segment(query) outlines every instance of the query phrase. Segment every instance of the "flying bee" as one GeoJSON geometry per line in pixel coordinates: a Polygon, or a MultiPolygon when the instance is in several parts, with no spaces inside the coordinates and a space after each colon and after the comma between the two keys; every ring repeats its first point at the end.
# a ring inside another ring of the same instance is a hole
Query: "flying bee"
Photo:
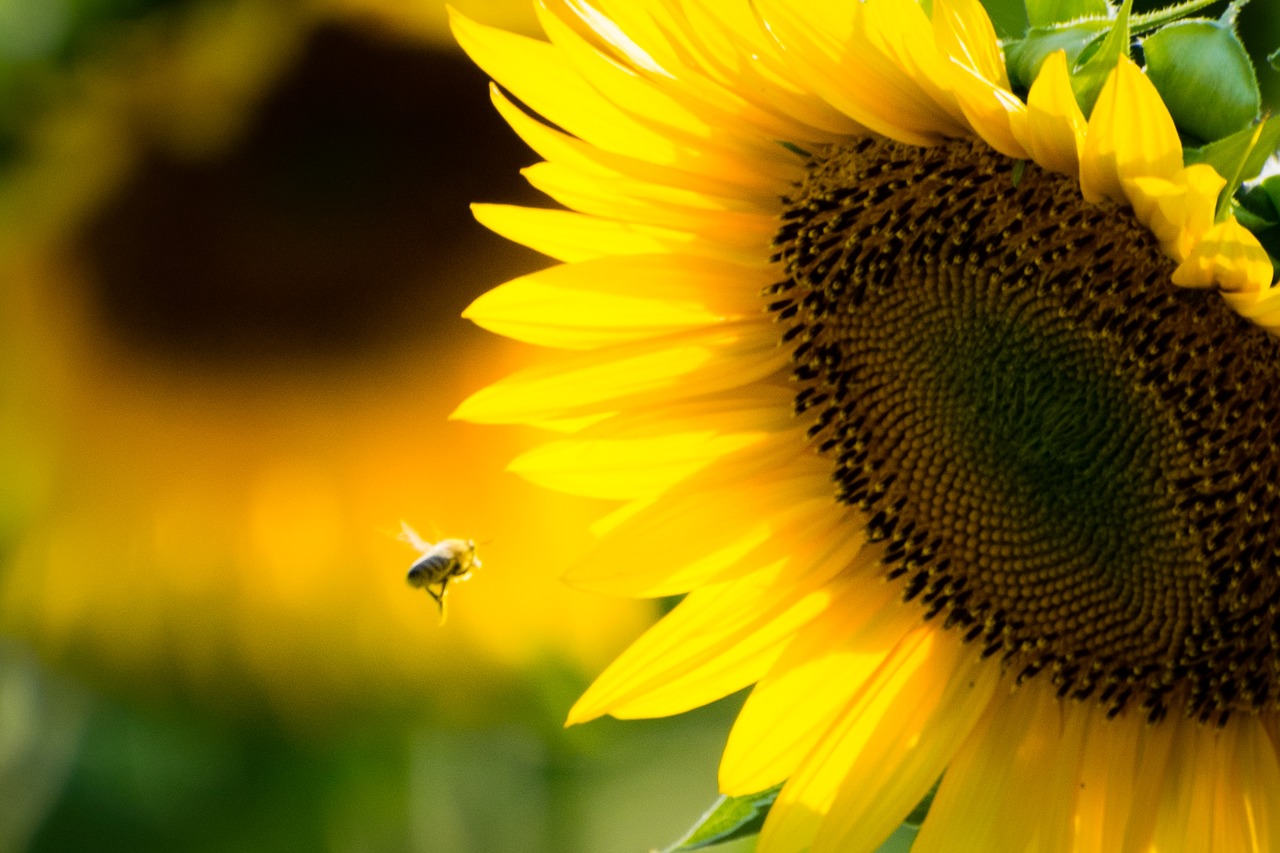
{"type": "Polygon", "coordinates": [[[474,540],[446,539],[433,543],[425,541],[406,523],[402,522],[401,539],[408,542],[422,554],[410,567],[406,576],[410,586],[423,588],[439,605],[441,625],[446,620],[445,597],[450,581],[463,581],[470,577],[473,569],[482,567],[481,562],[476,555],[476,544],[474,540]]]}

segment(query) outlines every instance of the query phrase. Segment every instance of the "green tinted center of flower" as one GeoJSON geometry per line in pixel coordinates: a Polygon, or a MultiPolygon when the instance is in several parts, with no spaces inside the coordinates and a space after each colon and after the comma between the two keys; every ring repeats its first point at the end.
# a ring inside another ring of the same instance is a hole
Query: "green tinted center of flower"
{"type": "Polygon", "coordinates": [[[1064,696],[1098,697],[1116,714],[1136,700],[1154,721],[1175,705],[1206,719],[1280,703],[1280,486],[1280,345],[1237,315],[1214,292],[1179,289],[1169,282],[1173,264],[1126,209],[1084,203],[1073,180],[1029,166],[1015,178],[1014,163],[977,143],[958,141],[927,149],[869,140],[814,156],[807,179],[788,203],[777,243],[787,278],[775,288],[772,307],[795,354],[798,412],[813,418],[812,441],[834,464],[836,497],[863,510],[889,576],[903,579],[906,594],[1027,678],[1045,670],[1064,696]]]}

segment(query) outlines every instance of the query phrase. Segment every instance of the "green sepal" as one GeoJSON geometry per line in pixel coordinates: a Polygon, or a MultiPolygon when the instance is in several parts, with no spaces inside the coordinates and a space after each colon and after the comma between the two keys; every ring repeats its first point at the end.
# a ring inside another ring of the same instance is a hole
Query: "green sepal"
{"type": "Polygon", "coordinates": [[[1260,182],[1255,189],[1263,193],[1270,202],[1273,208],[1277,213],[1277,218],[1280,218],[1280,175],[1272,175],[1260,182]]]}
{"type": "Polygon", "coordinates": [[[911,812],[904,821],[904,824],[915,827],[921,826],[928,814],[942,779],[939,779],[911,812]]]}
{"type": "Polygon", "coordinates": [[[1017,89],[1028,90],[1038,75],[1043,62],[1052,54],[1059,50],[1065,50],[1069,67],[1075,64],[1082,52],[1092,43],[1102,38],[1112,25],[1109,19],[1096,18],[1079,21],[1071,24],[1039,28],[1034,28],[1023,38],[1005,45],[1006,63],[1011,83],[1017,89]]]}
{"type": "Polygon", "coordinates": [[[1273,227],[1277,224],[1275,220],[1257,214],[1241,204],[1238,200],[1234,200],[1231,207],[1231,213],[1243,227],[1256,234],[1273,227]]]}
{"type": "Polygon", "coordinates": [[[758,793],[739,797],[720,796],[683,838],[667,849],[664,853],[679,853],[701,849],[733,840],[758,834],[781,788],[781,784],[758,793]]]}
{"type": "Polygon", "coordinates": [[[1188,19],[1163,27],[1144,41],[1147,75],[1165,103],[1179,130],[1206,141],[1218,140],[1251,126],[1257,117],[1261,106],[1261,96],[1254,68],[1245,48],[1230,24],[1207,19],[1188,19]]]}
{"type": "Polygon", "coordinates": [[[1184,162],[1188,165],[1196,163],[1207,163],[1228,181],[1220,197],[1216,218],[1219,222],[1229,214],[1231,199],[1242,184],[1258,176],[1269,158],[1280,146],[1280,115],[1269,119],[1258,126],[1250,127],[1202,147],[1184,150],[1184,162]]]}
{"type": "Polygon", "coordinates": [[[1117,65],[1122,55],[1127,55],[1130,41],[1129,18],[1133,0],[1124,1],[1105,38],[1091,42],[1079,55],[1072,70],[1071,83],[1077,101],[1086,117],[1090,115],[1105,82],[1117,65]]]}
{"type": "Polygon", "coordinates": [[[1052,26],[1088,17],[1108,17],[1110,12],[1107,0],[1026,0],[1026,11],[1031,28],[1052,26]]]}
{"type": "MultiPolygon", "coordinates": [[[[758,793],[739,797],[720,796],[688,833],[662,853],[686,853],[758,834],[783,785],[778,785],[758,793]]],[[[922,825],[929,811],[941,781],[939,779],[903,822],[903,827],[915,830],[922,825]]]]}
{"type": "Polygon", "coordinates": [[[1248,191],[1237,196],[1233,206],[1233,211],[1241,225],[1256,233],[1280,225],[1280,189],[1280,176],[1272,176],[1264,181],[1254,185],[1248,191]],[[1271,185],[1269,193],[1267,185],[1269,181],[1271,185]]]}

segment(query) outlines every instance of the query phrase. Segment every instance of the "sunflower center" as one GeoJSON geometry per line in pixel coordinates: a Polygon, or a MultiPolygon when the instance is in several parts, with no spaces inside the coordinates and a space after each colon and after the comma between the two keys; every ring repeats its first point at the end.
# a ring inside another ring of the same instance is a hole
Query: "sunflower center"
{"type": "Polygon", "coordinates": [[[1100,699],[1114,715],[1136,701],[1154,722],[1178,705],[1203,720],[1280,704],[1280,343],[1235,314],[1215,292],[1171,285],[1172,263],[1130,212],[1110,203],[1086,205],[1073,180],[1014,162],[970,140],[921,149],[888,141],[867,140],[814,155],[807,177],[787,203],[776,256],[787,274],[769,298],[794,354],[797,411],[811,418],[814,446],[833,461],[836,498],[863,510],[889,576],[903,579],[905,594],[1027,678],[1045,671],[1064,696],[1100,699]]]}

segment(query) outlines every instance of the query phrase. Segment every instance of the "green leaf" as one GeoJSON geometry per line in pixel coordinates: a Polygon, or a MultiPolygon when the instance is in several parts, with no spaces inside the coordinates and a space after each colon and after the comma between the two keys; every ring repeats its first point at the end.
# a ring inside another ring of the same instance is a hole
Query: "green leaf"
{"type": "Polygon", "coordinates": [[[1146,39],[1143,44],[1147,66],[1147,75],[1168,108],[1178,129],[1206,141],[1221,139],[1252,125],[1261,109],[1261,95],[1252,63],[1232,25],[1206,19],[1189,19],[1166,26],[1146,39]]]}
{"type": "Polygon", "coordinates": [[[1031,27],[1045,27],[1077,20],[1086,17],[1107,17],[1110,11],[1107,0],[1026,0],[1026,10],[1031,27]]]}
{"type": "Polygon", "coordinates": [[[758,834],[765,819],[782,786],[778,785],[760,793],[739,797],[720,797],[685,836],[664,853],[679,853],[701,849],[740,838],[758,834]]]}
{"type": "MultiPolygon", "coordinates": [[[[720,797],[683,838],[667,849],[663,853],[683,853],[758,834],[782,786],[782,784],[761,792],[741,797],[720,797]]],[[[941,780],[939,780],[907,817],[898,833],[886,843],[884,850],[893,849],[899,840],[896,835],[902,834],[908,842],[922,824],[931,806],[941,780]]]]}
{"type": "Polygon", "coordinates": [[[1269,158],[1280,146],[1280,116],[1271,118],[1259,125],[1245,129],[1229,136],[1197,149],[1184,150],[1184,160],[1189,165],[1195,163],[1207,163],[1228,181],[1219,200],[1218,217],[1219,221],[1227,214],[1231,198],[1242,184],[1258,176],[1269,158]]]}
{"type": "Polygon", "coordinates": [[[1105,38],[1089,44],[1077,59],[1071,78],[1072,87],[1078,103],[1086,116],[1091,113],[1103,85],[1118,63],[1121,55],[1127,55],[1130,41],[1129,18],[1133,0],[1124,0],[1117,16],[1105,38]]]}

